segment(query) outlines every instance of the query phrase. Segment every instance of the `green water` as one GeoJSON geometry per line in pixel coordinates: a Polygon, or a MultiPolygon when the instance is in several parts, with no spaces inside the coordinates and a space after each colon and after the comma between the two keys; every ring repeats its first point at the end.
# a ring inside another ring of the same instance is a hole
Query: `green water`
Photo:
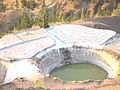
{"type": "Polygon", "coordinates": [[[101,68],[95,65],[89,64],[74,64],[70,65],[67,65],[57,69],[53,70],[50,74],[53,76],[57,77],[62,80],[67,81],[73,81],[86,80],[90,79],[91,80],[102,80],[106,78],[107,78],[107,72],[101,68]]]}

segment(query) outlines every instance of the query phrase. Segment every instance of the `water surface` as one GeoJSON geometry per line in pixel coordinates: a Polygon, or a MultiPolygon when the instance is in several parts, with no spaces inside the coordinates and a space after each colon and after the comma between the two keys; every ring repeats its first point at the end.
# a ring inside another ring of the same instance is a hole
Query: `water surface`
{"type": "Polygon", "coordinates": [[[66,81],[73,81],[86,80],[90,79],[91,80],[102,80],[106,78],[107,78],[107,72],[101,68],[95,65],[89,64],[73,64],[71,65],[67,65],[57,69],[53,70],[50,74],[53,76],[58,77],[58,78],[63,80],[66,81]]]}

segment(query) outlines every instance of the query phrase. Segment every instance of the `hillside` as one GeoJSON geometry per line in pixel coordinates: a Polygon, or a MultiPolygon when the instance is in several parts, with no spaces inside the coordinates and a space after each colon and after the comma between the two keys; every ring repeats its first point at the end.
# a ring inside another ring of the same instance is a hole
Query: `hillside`
{"type": "Polygon", "coordinates": [[[110,16],[106,17],[100,17],[88,19],[80,20],[76,20],[70,23],[73,24],[78,24],[90,27],[94,28],[103,29],[108,29],[116,31],[118,33],[120,33],[120,16],[110,16]]]}
{"type": "MultiPolygon", "coordinates": [[[[107,16],[111,17],[112,16],[120,15],[119,11],[120,5],[120,0],[44,0],[46,1],[46,5],[49,10],[49,15],[50,19],[49,23],[64,22],[69,22],[74,21],[80,19],[89,19],[102,17],[107,16]]],[[[39,11],[41,7],[42,0],[0,0],[1,1],[0,6],[1,10],[0,19],[0,32],[3,33],[1,32],[5,33],[10,32],[15,29],[19,26],[18,23],[18,18],[22,13],[24,8],[27,12],[28,13],[32,12],[34,19],[38,14],[39,16],[39,11]],[[3,8],[4,6],[5,8],[5,9],[3,8]]]]}

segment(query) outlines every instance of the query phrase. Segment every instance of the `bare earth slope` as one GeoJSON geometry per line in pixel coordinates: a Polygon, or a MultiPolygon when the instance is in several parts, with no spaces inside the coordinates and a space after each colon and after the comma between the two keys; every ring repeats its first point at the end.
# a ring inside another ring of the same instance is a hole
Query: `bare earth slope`
{"type": "Polygon", "coordinates": [[[75,24],[79,24],[91,27],[101,29],[110,29],[115,31],[119,33],[120,33],[120,16],[111,16],[109,17],[102,17],[89,19],[79,20],[77,20],[70,23],[75,24]]]}

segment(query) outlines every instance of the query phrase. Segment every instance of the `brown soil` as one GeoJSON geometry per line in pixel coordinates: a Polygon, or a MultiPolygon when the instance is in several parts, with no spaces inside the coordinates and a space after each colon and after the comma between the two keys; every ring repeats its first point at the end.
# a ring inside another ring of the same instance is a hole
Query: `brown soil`
{"type": "Polygon", "coordinates": [[[73,20],[72,24],[79,24],[91,27],[101,29],[110,29],[115,31],[119,33],[120,33],[120,16],[111,16],[109,17],[101,17],[89,19],[80,20],[74,21],[73,20]]]}
{"type": "Polygon", "coordinates": [[[87,80],[81,83],[82,82],[66,82],[59,80],[53,80],[53,78],[51,77],[44,76],[43,81],[45,82],[41,83],[42,81],[42,80],[35,82],[31,81],[27,79],[17,79],[10,83],[5,85],[1,86],[0,90],[8,90],[12,89],[11,90],[15,88],[21,88],[29,90],[28,89],[29,87],[30,90],[34,90],[38,89],[39,90],[38,88],[40,88],[40,87],[45,89],[48,88],[52,90],[58,90],[62,89],[64,90],[68,89],[81,90],[109,90],[107,89],[112,90],[119,90],[120,86],[120,76],[116,77],[118,78],[112,79],[107,79],[103,81],[95,81],[95,82],[87,80]],[[32,88],[34,89],[30,89],[30,88],[32,88]]]}

